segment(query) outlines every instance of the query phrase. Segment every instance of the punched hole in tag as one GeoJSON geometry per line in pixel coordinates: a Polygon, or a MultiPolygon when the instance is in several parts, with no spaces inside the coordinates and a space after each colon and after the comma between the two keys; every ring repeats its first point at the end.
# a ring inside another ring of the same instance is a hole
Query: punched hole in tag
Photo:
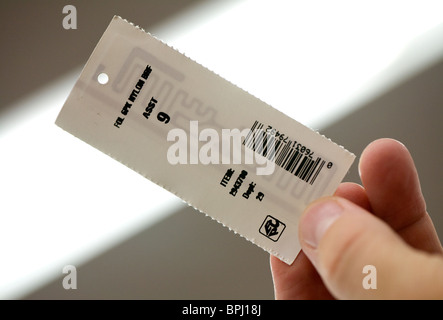
{"type": "Polygon", "coordinates": [[[104,85],[107,84],[109,80],[109,76],[105,73],[101,73],[97,76],[97,80],[100,84],[104,85]]]}

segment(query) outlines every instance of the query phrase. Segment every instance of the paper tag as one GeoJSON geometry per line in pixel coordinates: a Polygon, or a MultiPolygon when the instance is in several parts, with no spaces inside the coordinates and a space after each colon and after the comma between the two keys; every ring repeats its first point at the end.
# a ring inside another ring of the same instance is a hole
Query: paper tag
{"type": "Polygon", "coordinates": [[[355,156],[326,138],[285,115],[227,81],[130,23],[116,16],[112,20],[88,61],[57,119],[57,125],[175,194],[186,202],[287,263],[292,263],[300,250],[297,225],[300,215],[307,204],[319,197],[332,194],[347,172],[355,156]]]}

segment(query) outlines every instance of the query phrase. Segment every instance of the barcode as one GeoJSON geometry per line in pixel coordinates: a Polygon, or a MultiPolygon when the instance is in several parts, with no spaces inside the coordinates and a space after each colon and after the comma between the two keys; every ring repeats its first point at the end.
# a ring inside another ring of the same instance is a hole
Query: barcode
{"type": "Polygon", "coordinates": [[[301,151],[293,146],[293,141],[286,139],[282,139],[268,132],[265,132],[263,124],[255,121],[242,144],[251,149],[297,177],[306,182],[312,185],[325,165],[326,161],[318,157],[314,160],[311,155],[301,151]]]}

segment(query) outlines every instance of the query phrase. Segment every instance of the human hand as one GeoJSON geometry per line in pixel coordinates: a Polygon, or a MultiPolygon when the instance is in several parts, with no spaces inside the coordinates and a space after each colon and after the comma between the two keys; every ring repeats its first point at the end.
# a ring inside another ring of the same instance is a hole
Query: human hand
{"type": "Polygon", "coordinates": [[[363,187],[352,183],[342,183],[333,197],[326,197],[313,202],[305,211],[300,219],[299,232],[302,250],[290,266],[271,255],[271,268],[276,299],[328,299],[332,298],[347,299],[443,299],[443,250],[432,222],[427,212],[418,177],[413,160],[405,146],[393,139],[381,139],[373,142],[364,150],[360,158],[359,171],[363,187]],[[367,264],[375,267],[376,289],[365,289],[363,282],[366,275],[362,270],[367,264]]]}

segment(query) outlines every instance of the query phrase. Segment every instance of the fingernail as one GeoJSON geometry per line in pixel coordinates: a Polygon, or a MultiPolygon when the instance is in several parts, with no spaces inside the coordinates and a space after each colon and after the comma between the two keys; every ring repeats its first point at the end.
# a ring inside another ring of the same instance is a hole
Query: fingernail
{"type": "Polygon", "coordinates": [[[328,199],[328,200],[321,201],[313,204],[306,209],[305,213],[301,222],[300,228],[301,228],[300,232],[302,240],[310,246],[314,248],[317,248],[321,239],[327,230],[331,225],[342,213],[344,209],[336,201],[328,199]]]}

